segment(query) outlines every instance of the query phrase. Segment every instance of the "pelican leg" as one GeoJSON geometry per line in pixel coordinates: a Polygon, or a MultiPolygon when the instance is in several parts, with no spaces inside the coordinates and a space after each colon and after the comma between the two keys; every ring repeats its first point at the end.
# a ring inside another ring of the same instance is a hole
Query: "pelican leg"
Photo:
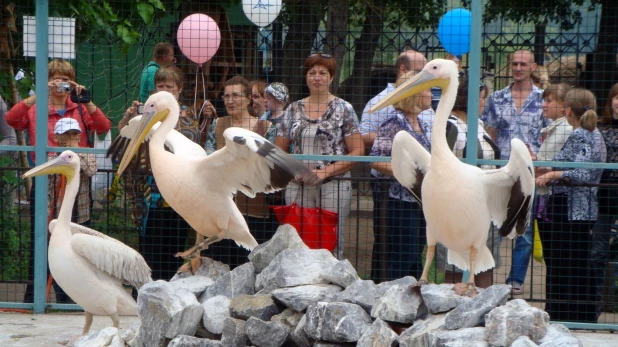
{"type": "Polygon", "coordinates": [[[84,327],[82,333],[82,335],[84,335],[88,333],[90,329],[93,322],[93,314],[88,312],[84,312],[86,313],[85,319],[86,319],[84,327]]]}
{"type": "Polygon", "coordinates": [[[118,329],[119,329],[119,321],[120,323],[118,312],[116,312],[110,316],[111,320],[112,320],[113,326],[114,327],[118,329]]]}
{"type": "Polygon", "coordinates": [[[426,255],[426,262],[424,266],[420,281],[418,283],[422,285],[428,283],[428,274],[429,270],[434,258],[436,245],[430,246],[428,244],[426,255]]]}
{"type": "Polygon", "coordinates": [[[472,246],[470,250],[470,273],[468,281],[468,286],[472,285],[474,288],[475,280],[475,265],[477,257],[478,251],[478,249],[473,246],[472,246]]]}
{"type": "MultiPolygon", "coordinates": [[[[189,261],[183,264],[177,271],[177,273],[190,272],[194,275],[197,270],[201,265],[201,256],[198,251],[198,255],[196,257],[192,257],[189,261]]],[[[196,244],[194,245],[198,246],[204,240],[204,236],[200,233],[196,233],[196,244]]]]}
{"type": "Polygon", "coordinates": [[[177,257],[187,258],[191,257],[192,258],[199,254],[202,250],[207,249],[209,245],[216,242],[220,240],[220,238],[219,233],[215,235],[202,241],[198,244],[194,246],[190,249],[186,251],[177,253],[176,256],[177,257]]]}

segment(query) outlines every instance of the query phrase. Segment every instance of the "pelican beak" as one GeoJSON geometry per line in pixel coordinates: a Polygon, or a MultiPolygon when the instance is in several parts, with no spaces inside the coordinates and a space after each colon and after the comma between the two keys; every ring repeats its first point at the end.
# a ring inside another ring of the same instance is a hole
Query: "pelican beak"
{"type": "Polygon", "coordinates": [[[70,181],[73,177],[76,171],[70,166],[70,162],[67,162],[66,158],[60,156],[56,158],[33,168],[22,175],[22,178],[26,178],[39,176],[51,174],[61,174],[67,177],[67,180],[70,181]]]}
{"type": "Polygon", "coordinates": [[[432,87],[438,86],[444,89],[448,84],[448,79],[438,78],[432,74],[424,70],[420,72],[400,86],[381,100],[369,110],[369,113],[373,113],[408,97],[412,96],[432,87]]]}
{"type": "Polygon", "coordinates": [[[138,126],[138,128],[135,134],[131,140],[125,152],[121,161],[117,172],[120,177],[133,157],[137,152],[140,146],[151,129],[158,122],[164,120],[169,112],[168,108],[157,112],[152,111],[144,114],[138,126]]]}

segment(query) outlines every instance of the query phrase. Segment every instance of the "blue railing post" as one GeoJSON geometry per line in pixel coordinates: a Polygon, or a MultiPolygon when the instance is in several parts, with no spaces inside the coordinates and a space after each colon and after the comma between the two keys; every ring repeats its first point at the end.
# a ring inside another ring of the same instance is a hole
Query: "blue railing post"
{"type": "MultiPolygon", "coordinates": [[[[36,141],[35,152],[37,165],[43,164],[46,160],[46,151],[48,139],[48,123],[47,119],[48,111],[48,78],[47,74],[48,64],[48,0],[36,0],[36,7],[36,93],[37,97],[36,108],[37,119],[36,124],[36,141]]],[[[46,304],[45,294],[47,273],[47,176],[35,177],[35,184],[37,188],[35,194],[35,205],[34,228],[35,232],[34,249],[34,313],[44,313],[46,304]]]]}

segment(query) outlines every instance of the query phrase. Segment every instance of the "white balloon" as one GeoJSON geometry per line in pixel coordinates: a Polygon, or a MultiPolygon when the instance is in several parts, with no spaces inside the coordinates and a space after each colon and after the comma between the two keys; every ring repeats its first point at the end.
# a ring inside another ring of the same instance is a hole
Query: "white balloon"
{"type": "Polygon", "coordinates": [[[260,27],[264,27],[268,25],[274,21],[278,15],[281,9],[281,0],[243,0],[242,3],[244,12],[248,19],[252,21],[256,25],[260,27]]]}

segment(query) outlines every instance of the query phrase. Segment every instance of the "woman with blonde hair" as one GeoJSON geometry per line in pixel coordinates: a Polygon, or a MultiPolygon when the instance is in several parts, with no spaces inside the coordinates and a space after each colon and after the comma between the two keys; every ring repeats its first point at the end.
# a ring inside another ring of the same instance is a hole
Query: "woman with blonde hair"
{"type": "MultiPolygon", "coordinates": [[[[595,305],[591,303],[593,299],[593,291],[589,264],[591,235],[590,230],[597,219],[598,211],[597,192],[603,169],[591,168],[581,168],[537,167],[536,172],[536,185],[542,187],[551,184],[547,202],[539,221],[539,229],[543,245],[544,257],[546,264],[546,309],[552,320],[559,321],[597,322],[595,305]]],[[[574,129],[559,152],[554,156],[553,161],[576,162],[606,162],[606,147],[602,136],[597,127],[596,98],[591,91],[577,88],[569,91],[566,96],[566,119],[574,129]]]]}
{"type": "MultiPolygon", "coordinates": [[[[393,179],[389,186],[388,200],[387,241],[388,253],[390,257],[388,263],[387,280],[393,280],[411,275],[419,279],[422,272],[422,260],[421,256],[426,242],[425,229],[425,223],[421,206],[407,189],[393,179]]],[[[426,90],[420,93],[405,99],[395,104],[394,111],[387,117],[378,130],[371,152],[371,156],[391,156],[393,140],[396,134],[403,129],[412,135],[425,149],[430,150],[430,136],[434,113],[431,107],[431,90],[426,90]]],[[[373,162],[370,166],[384,176],[393,176],[392,166],[390,162],[373,162]]],[[[401,85],[414,76],[415,72],[411,71],[402,75],[397,81],[396,86],[401,85]]]]}

